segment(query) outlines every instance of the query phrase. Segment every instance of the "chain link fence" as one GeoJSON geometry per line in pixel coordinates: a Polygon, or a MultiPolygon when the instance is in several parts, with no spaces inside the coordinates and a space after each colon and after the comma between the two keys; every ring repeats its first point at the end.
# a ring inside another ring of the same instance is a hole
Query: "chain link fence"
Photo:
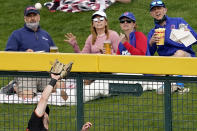
{"type": "MultiPolygon", "coordinates": [[[[196,95],[197,91],[196,87],[197,77],[191,77],[161,76],[152,76],[120,74],[96,73],[71,73],[71,75],[68,79],[64,81],[64,88],[60,89],[56,89],[56,92],[52,93],[48,103],[50,108],[50,119],[49,130],[60,131],[80,131],[82,125],[87,121],[89,121],[93,123],[91,130],[100,131],[131,131],[164,130],[168,131],[172,130],[174,131],[187,130],[191,131],[196,130],[197,114],[196,106],[197,104],[197,99],[196,95]],[[65,91],[69,97],[66,101],[61,97],[61,90],[65,91]],[[180,87],[176,88],[179,83],[183,83],[185,87],[180,87]]],[[[0,95],[0,126],[2,131],[25,130],[27,126],[30,116],[36,105],[36,104],[40,97],[42,92],[37,92],[33,98],[22,98],[16,94],[7,95],[2,93],[0,95]]],[[[1,87],[5,87],[10,81],[17,77],[23,78],[35,78],[44,79],[49,78],[48,72],[0,72],[0,83],[1,87]]]]}

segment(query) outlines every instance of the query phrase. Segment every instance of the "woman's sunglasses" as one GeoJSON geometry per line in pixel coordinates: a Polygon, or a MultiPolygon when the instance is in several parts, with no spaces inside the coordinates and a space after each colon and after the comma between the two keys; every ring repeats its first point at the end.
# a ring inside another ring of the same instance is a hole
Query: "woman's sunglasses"
{"type": "Polygon", "coordinates": [[[104,21],[105,18],[103,17],[99,17],[101,18],[94,18],[93,20],[94,22],[98,22],[100,19],[100,21],[104,21]]]}
{"type": "Polygon", "coordinates": [[[151,3],[152,6],[157,5],[155,4],[161,5],[164,3],[161,1],[155,1],[151,3]]]}
{"type": "Polygon", "coordinates": [[[121,18],[120,23],[126,23],[124,22],[129,23],[133,22],[133,21],[128,19],[126,20],[122,19],[121,18]]]}

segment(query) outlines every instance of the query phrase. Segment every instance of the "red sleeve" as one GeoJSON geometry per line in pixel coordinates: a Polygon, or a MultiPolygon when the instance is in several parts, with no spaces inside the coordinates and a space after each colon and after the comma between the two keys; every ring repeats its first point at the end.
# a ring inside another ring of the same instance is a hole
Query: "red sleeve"
{"type": "Polygon", "coordinates": [[[147,39],[145,35],[141,32],[135,32],[136,40],[136,48],[131,45],[130,43],[126,42],[124,44],[125,48],[132,54],[130,55],[146,55],[147,47],[147,39]]]}
{"type": "Polygon", "coordinates": [[[116,54],[119,55],[120,55],[120,52],[118,47],[116,54]]]}

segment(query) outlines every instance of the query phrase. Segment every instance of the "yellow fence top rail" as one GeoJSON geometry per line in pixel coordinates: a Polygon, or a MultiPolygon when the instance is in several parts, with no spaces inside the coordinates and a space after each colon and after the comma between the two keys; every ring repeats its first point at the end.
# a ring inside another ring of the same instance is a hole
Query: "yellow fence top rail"
{"type": "Polygon", "coordinates": [[[167,74],[172,75],[170,74],[179,75],[197,75],[197,58],[187,58],[179,57],[181,58],[170,57],[148,56],[122,56],[112,55],[88,54],[66,53],[42,53],[10,52],[6,52],[2,51],[0,54],[0,70],[3,71],[49,71],[52,63],[57,59],[63,63],[69,63],[71,60],[74,64],[73,65],[72,72],[107,72],[118,73],[151,74],[167,74]]]}

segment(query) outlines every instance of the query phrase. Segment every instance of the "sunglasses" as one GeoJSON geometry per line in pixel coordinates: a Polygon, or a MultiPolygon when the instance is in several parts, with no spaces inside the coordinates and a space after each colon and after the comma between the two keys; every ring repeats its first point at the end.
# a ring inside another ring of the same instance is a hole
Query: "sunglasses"
{"type": "Polygon", "coordinates": [[[164,4],[163,3],[162,1],[154,1],[156,2],[152,2],[151,5],[153,6],[157,4],[160,5],[164,4]]]}
{"type": "Polygon", "coordinates": [[[129,23],[133,22],[133,21],[128,19],[126,20],[122,19],[121,18],[120,23],[126,23],[124,22],[129,23]]]}
{"type": "Polygon", "coordinates": [[[98,22],[100,19],[100,21],[104,21],[105,18],[103,17],[99,17],[101,18],[94,18],[93,20],[94,22],[98,22]]]}

